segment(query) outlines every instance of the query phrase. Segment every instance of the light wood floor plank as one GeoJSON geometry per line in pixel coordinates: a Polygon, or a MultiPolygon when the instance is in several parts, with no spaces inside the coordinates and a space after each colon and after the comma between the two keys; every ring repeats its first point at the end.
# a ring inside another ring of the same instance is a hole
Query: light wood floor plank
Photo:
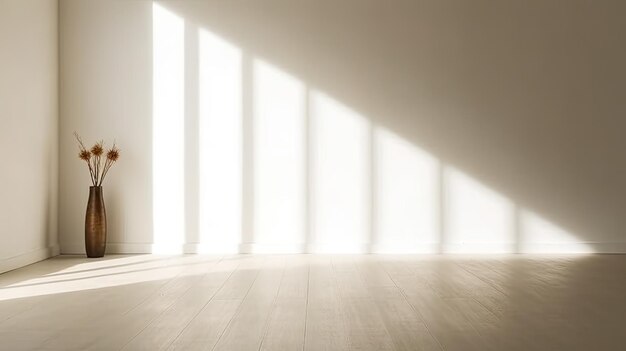
{"type": "Polygon", "coordinates": [[[216,344],[214,350],[258,350],[266,331],[270,313],[274,305],[275,299],[279,289],[284,269],[284,259],[281,257],[269,257],[255,268],[260,272],[245,296],[241,304],[239,309],[216,344]]]}
{"type": "Polygon", "coordinates": [[[96,260],[79,257],[58,257],[0,275],[0,350],[149,350],[438,350],[621,350],[626,342],[626,306],[623,302],[626,288],[626,255],[332,255],[234,255],[225,257],[197,255],[162,256],[150,255],[110,255],[96,260]]]}
{"type": "Polygon", "coordinates": [[[359,265],[361,275],[368,285],[376,307],[392,340],[396,350],[432,350],[441,351],[442,347],[437,340],[430,332],[422,319],[406,299],[404,295],[384,268],[384,263],[376,259],[374,260],[369,260],[365,264],[359,265]]]}
{"type": "Polygon", "coordinates": [[[339,289],[333,269],[330,256],[316,256],[311,259],[310,267],[307,312],[306,317],[305,347],[303,348],[308,351],[327,350],[345,350],[349,349],[348,333],[346,328],[340,296],[339,289]]]}
{"type": "Polygon", "coordinates": [[[238,261],[226,260],[218,263],[209,267],[198,266],[203,269],[197,273],[194,270],[196,282],[178,299],[166,310],[156,318],[124,347],[125,350],[153,350],[164,349],[172,343],[191,321],[205,306],[211,299],[216,292],[221,288],[231,275],[238,265],[238,261]]]}
{"type": "MultiPolygon", "coordinates": [[[[367,266],[371,268],[369,261],[351,256],[343,256],[334,260],[333,265],[340,287],[341,299],[344,321],[347,330],[350,349],[358,350],[393,350],[393,342],[386,328],[382,317],[375,307],[375,300],[360,272],[367,266]]],[[[384,286],[388,281],[384,279],[375,279],[370,283],[384,286]]]]}
{"type": "Polygon", "coordinates": [[[170,346],[169,350],[211,350],[216,344],[226,327],[233,317],[241,304],[242,300],[238,299],[222,299],[220,300],[214,299],[209,302],[191,322],[186,327],[170,346]]]}
{"type": "Polygon", "coordinates": [[[150,326],[164,313],[176,305],[180,298],[186,295],[204,273],[219,261],[219,257],[206,260],[200,260],[191,256],[187,256],[180,267],[177,275],[163,284],[156,290],[148,294],[144,294],[143,300],[120,314],[115,314],[104,312],[97,315],[100,323],[94,323],[92,328],[86,328],[78,331],[79,338],[72,338],[72,334],[65,332],[46,343],[51,347],[67,347],[71,345],[76,349],[93,350],[118,350],[122,348],[139,335],[150,326]],[[77,341],[82,341],[83,345],[76,345],[77,341]],[[101,334],[111,335],[104,339],[101,334]]]}
{"type": "Polygon", "coordinates": [[[281,283],[271,315],[268,324],[268,328],[262,342],[261,350],[286,350],[301,350],[304,346],[306,314],[307,305],[309,274],[309,265],[307,256],[288,256],[286,259],[286,264],[281,283]]]}

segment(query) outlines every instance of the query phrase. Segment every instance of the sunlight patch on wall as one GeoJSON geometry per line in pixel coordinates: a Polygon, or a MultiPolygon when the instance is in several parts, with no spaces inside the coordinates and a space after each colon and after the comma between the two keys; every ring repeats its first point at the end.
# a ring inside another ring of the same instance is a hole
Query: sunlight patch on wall
{"type": "Polygon", "coordinates": [[[521,252],[534,253],[594,253],[593,248],[577,239],[573,234],[535,213],[529,210],[521,209],[519,212],[519,219],[520,241],[518,244],[521,252]]]}
{"type": "Polygon", "coordinates": [[[439,239],[439,162],[436,158],[395,134],[381,127],[376,127],[373,136],[374,148],[375,182],[374,186],[375,196],[375,207],[374,251],[389,253],[416,252],[437,252],[439,239]]]}
{"type": "Polygon", "coordinates": [[[241,238],[242,186],[242,55],[241,50],[209,31],[202,29],[198,32],[199,72],[199,202],[199,226],[200,240],[198,251],[203,253],[210,252],[236,252],[241,238]]]}
{"type": "MultiPolygon", "coordinates": [[[[198,253],[230,253],[249,246],[253,252],[303,252],[343,253],[364,252],[399,253],[447,252],[476,253],[529,252],[592,252],[588,246],[576,242],[574,236],[531,211],[521,210],[509,199],[455,168],[442,165],[442,161],[382,125],[373,125],[368,118],[322,91],[307,88],[306,83],[265,60],[243,55],[242,49],[206,29],[193,30],[185,48],[185,21],[157,3],[153,5],[153,253],[182,253],[185,232],[185,50],[195,53],[193,45],[198,45],[198,150],[198,253]]],[[[195,83],[194,60],[186,75],[195,83]]],[[[195,209],[195,192],[187,201],[195,209]]],[[[187,165],[195,177],[194,159],[187,165]]],[[[187,103],[196,96],[190,93],[187,103]]]]}
{"type": "Polygon", "coordinates": [[[184,96],[184,23],[182,19],[156,3],[153,3],[153,229],[153,253],[181,253],[184,239],[184,96]]]}
{"type": "Polygon", "coordinates": [[[283,245],[303,245],[305,240],[306,170],[306,91],[302,82],[274,66],[260,59],[254,59],[252,69],[253,128],[254,186],[254,243],[262,243],[273,247],[283,245]]]}
{"type": "Polygon", "coordinates": [[[444,217],[446,232],[444,233],[446,250],[450,252],[476,252],[481,253],[500,252],[513,252],[515,247],[515,207],[510,200],[490,189],[461,171],[451,167],[445,167],[443,177],[445,192],[445,210],[444,217]]]}
{"type": "Polygon", "coordinates": [[[335,252],[361,252],[369,242],[371,222],[370,214],[371,198],[370,182],[371,164],[370,150],[371,128],[370,123],[362,116],[324,93],[317,91],[311,91],[309,101],[310,108],[311,170],[311,222],[312,236],[317,248],[312,251],[335,252]]]}

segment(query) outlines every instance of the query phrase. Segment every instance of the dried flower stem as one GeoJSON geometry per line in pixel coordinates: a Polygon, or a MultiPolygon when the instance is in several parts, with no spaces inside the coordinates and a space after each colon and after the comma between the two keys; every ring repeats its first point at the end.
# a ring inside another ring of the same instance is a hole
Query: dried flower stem
{"type": "Polygon", "coordinates": [[[95,175],[97,181],[98,178],[98,167],[97,156],[94,156],[92,159],[93,164],[92,165],[95,175]]]}
{"type": "Polygon", "coordinates": [[[120,154],[119,151],[114,142],[112,148],[108,150],[103,170],[100,180],[100,185],[103,182],[108,172],[111,167],[118,159],[120,154]]]}
{"type": "Polygon", "coordinates": [[[79,157],[87,163],[89,169],[91,182],[95,187],[96,183],[96,177],[93,168],[91,164],[91,153],[86,149],[80,136],[75,132],[74,131],[74,135],[78,142],[79,146],[80,154],[79,152],[79,157]]]}

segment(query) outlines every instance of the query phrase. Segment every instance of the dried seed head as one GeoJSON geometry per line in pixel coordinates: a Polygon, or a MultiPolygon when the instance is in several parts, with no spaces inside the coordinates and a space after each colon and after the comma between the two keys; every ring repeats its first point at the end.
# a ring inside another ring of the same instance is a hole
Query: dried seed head
{"type": "Polygon", "coordinates": [[[117,161],[120,155],[119,150],[115,146],[107,152],[107,159],[113,162],[117,161]]]}
{"type": "Polygon", "coordinates": [[[95,156],[100,156],[104,153],[103,142],[101,141],[97,143],[91,148],[91,153],[95,156]]]}
{"type": "Polygon", "coordinates": [[[79,153],[79,158],[87,162],[89,162],[89,161],[91,157],[91,153],[89,151],[85,150],[81,150],[79,153]]]}

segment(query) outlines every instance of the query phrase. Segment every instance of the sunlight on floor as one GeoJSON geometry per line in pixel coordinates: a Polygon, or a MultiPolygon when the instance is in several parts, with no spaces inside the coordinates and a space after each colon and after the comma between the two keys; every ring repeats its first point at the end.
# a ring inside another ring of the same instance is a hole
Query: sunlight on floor
{"type": "Polygon", "coordinates": [[[17,280],[17,282],[9,284],[0,289],[0,301],[21,298],[88,290],[170,279],[176,276],[202,274],[202,270],[196,269],[204,263],[216,261],[220,257],[198,255],[176,256],[145,255],[131,256],[118,256],[112,255],[100,260],[92,260],[70,256],[55,259],[45,262],[64,267],[52,273],[41,275],[36,272],[31,272],[26,268],[1,278],[17,280]]]}
{"type": "Polygon", "coordinates": [[[625,257],[621,255],[231,255],[227,256],[187,255],[171,256],[142,255],[138,256],[113,256],[92,260],[77,256],[58,257],[0,275],[0,335],[5,349],[85,350],[90,349],[110,350],[205,349],[237,350],[280,349],[276,345],[288,345],[287,349],[321,350],[339,346],[343,350],[357,344],[365,349],[412,349],[419,348],[440,349],[442,344],[462,351],[470,344],[473,350],[593,349],[593,345],[607,345],[607,349],[619,349],[623,338],[621,321],[626,312],[623,300],[625,257]],[[363,322],[371,328],[363,332],[363,322]]]}

